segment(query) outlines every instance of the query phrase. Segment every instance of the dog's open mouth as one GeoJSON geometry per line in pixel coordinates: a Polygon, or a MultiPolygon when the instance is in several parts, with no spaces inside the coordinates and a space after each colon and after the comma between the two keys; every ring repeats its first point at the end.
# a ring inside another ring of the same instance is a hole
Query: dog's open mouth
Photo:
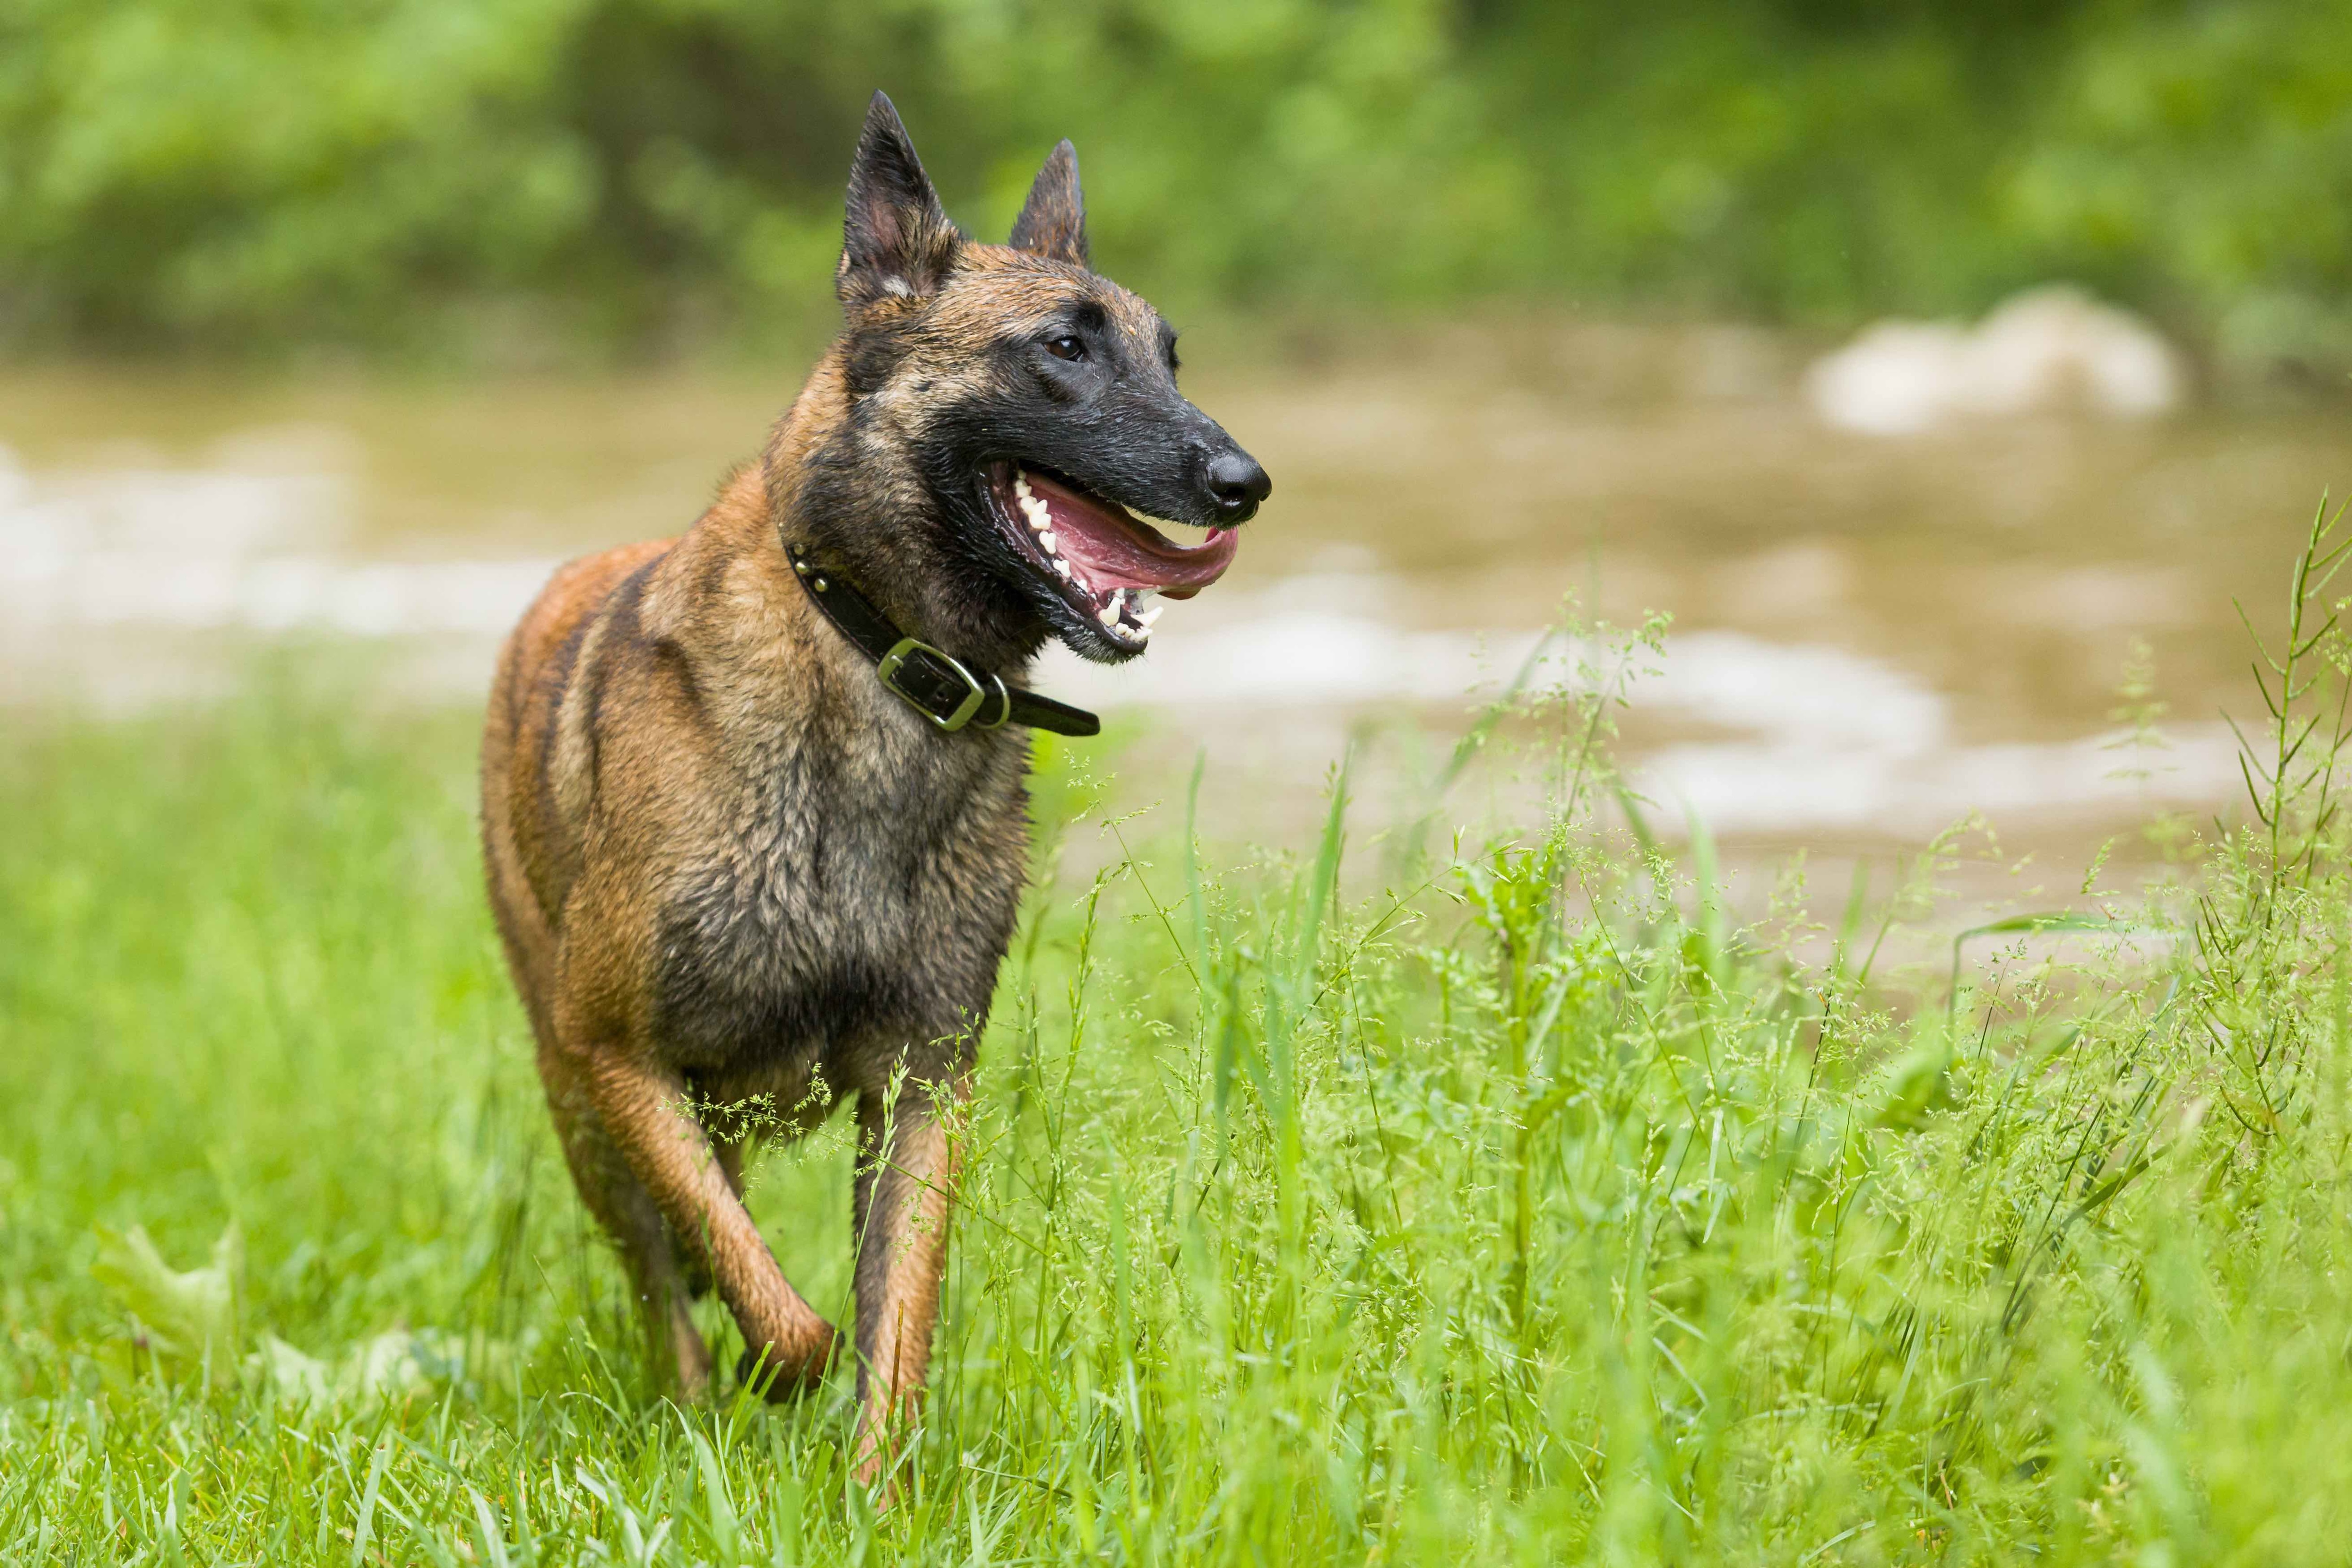
{"type": "Polygon", "coordinates": [[[1182,547],[1115,503],[1079,489],[1066,480],[1010,463],[995,465],[990,482],[1005,519],[1041,574],[1056,584],[1070,602],[1130,649],[1143,646],[1160,611],[1156,598],[1187,599],[1222,577],[1238,550],[1238,536],[1229,528],[1210,528],[1203,544],[1182,547]]]}

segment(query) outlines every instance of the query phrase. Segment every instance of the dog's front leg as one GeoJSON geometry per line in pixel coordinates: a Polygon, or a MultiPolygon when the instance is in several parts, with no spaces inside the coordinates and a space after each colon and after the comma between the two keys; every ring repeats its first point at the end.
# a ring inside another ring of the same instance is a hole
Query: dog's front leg
{"type": "Polygon", "coordinates": [[[742,1365],[745,1377],[774,1375],[769,1397],[786,1397],[820,1383],[838,1343],[838,1332],[808,1304],[788,1281],[740,1200],[703,1125],[688,1109],[687,1087],[675,1072],[617,1052],[597,1062],[591,1075],[596,1109],[625,1156],[683,1243],[702,1258],[717,1289],[741,1330],[748,1348],[742,1365]]]}
{"type": "Polygon", "coordinates": [[[969,1097],[969,1075],[962,1073],[940,1086],[903,1079],[887,1092],[861,1093],[858,1108],[860,1151],[855,1198],[858,1242],[856,1285],[860,1415],[854,1448],[857,1476],[869,1484],[884,1472],[918,1409],[928,1366],[947,1253],[948,1225],[961,1159],[949,1121],[969,1097]]]}

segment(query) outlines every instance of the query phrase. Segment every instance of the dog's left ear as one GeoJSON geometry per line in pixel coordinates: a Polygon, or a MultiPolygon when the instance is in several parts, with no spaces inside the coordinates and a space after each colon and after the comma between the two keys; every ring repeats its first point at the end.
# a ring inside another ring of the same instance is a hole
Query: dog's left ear
{"type": "Polygon", "coordinates": [[[837,271],[837,291],[845,305],[855,310],[887,297],[919,297],[936,292],[956,264],[963,237],[948,217],[888,98],[878,90],[872,99],[853,163],[846,203],[844,250],[837,271]]]}
{"type": "Polygon", "coordinates": [[[1067,139],[1058,143],[1043,166],[1012,232],[1009,243],[1012,247],[1084,267],[1090,266],[1084,207],[1075,149],[1067,139]]]}

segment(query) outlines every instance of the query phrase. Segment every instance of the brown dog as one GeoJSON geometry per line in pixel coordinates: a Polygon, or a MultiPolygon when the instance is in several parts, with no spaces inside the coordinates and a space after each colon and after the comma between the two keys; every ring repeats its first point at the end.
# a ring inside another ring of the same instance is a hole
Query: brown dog
{"type": "Polygon", "coordinates": [[[482,826],[490,891],[558,1130],[583,1200],[619,1244],[662,1364],[688,1397],[707,1391],[710,1356],[687,1310],[690,1290],[714,1282],[750,1346],[742,1371],[783,1397],[822,1379],[840,1336],[787,1281],[741,1202],[747,1102],[772,1107],[787,1134],[807,1130],[838,1094],[856,1094],[860,1152],[855,1195],[859,1474],[881,1471],[890,1427],[919,1396],[938,1306],[956,1162],[946,1120],[962,1096],[1027,873],[1026,725],[1090,733],[1091,718],[1011,685],[1050,636],[1098,661],[1132,658],[1148,642],[1156,591],[1186,597],[1218,576],[1269,484],[1261,467],[1176,391],[1173,334],[1147,303],[1089,271],[1075,156],[1065,141],[1045,165],[1006,247],[971,243],[948,221],[888,100],[877,93],[855,158],[837,284],[847,324],[767,444],[682,538],[625,547],[564,567],[507,643],[487,711],[482,826]],[[1128,509],[1210,529],[1199,546],[1177,546],[1128,509]]]}

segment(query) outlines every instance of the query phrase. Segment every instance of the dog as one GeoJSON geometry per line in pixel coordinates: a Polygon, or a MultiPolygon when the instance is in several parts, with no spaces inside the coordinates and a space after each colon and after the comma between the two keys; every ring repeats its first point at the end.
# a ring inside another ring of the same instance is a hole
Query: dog
{"type": "Polygon", "coordinates": [[[918,1414],[940,1298],[959,1155],[953,1134],[1029,871],[1028,727],[1090,733],[1093,718],[1019,685],[1049,638],[1108,664],[1144,653],[1160,597],[1190,597],[1223,573],[1271,484],[1262,465],[1178,391],[1174,332],[1147,302],[1091,271],[1076,154],[1066,140],[1048,156],[1004,246],[975,243],[949,221],[893,106],[877,93],[853,159],[836,286],[845,325],[765,444],[682,537],[614,549],[561,568],[503,646],[488,706],[482,753],[482,831],[488,890],[562,1145],[583,1202],[618,1245],[662,1374],[682,1398],[707,1396],[712,1359],[688,1312],[691,1295],[715,1286],[748,1345],[738,1375],[780,1400],[820,1384],[844,1346],[840,1333],[791,1285],[743,1205],[748,1140],[807,1132],[839,1097],[856,1099],[856,1473],[875,1481],[918,1414]],[[1146,517],[1208,529],[1200,543],[1178,544],[1146,517]]]}

